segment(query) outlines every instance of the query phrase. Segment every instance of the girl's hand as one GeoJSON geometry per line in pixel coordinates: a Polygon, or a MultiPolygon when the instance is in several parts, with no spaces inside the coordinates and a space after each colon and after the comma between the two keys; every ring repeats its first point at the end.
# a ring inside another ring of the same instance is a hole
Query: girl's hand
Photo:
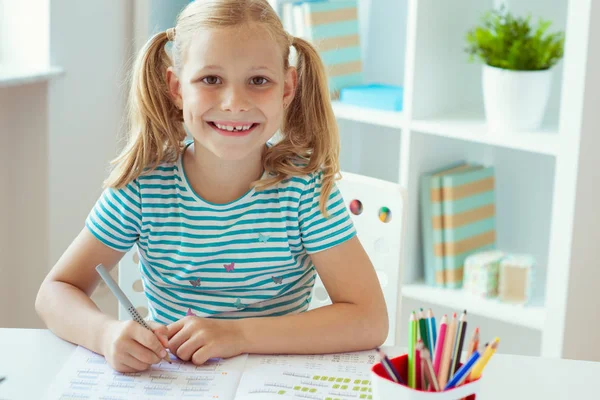
{"type": "Polygon", "coordinates": [[[111,321],[105,329],[103,350],[105,358],[111,367],[119,372],[127,373],[147,370],[151,365],[159,362],[167,354],[165,349],[168,347],[167,330],[166,326],[150,321],[145,321],[154,330],[151,332],[135,321],[130,320],[128,321],[111,321]]]}
{"type": "Polygon", "coordinates": [[[180,320],[167,326],[169,341],[169,348],[171,352],[184,361],[190,361],[196,365],[200,365],[204,363],[209,359],[214,357],[227,358],[242,354],[244,340],[242,332],[236,320],[216,320],[192,316],[188,316],[180,320]]]}

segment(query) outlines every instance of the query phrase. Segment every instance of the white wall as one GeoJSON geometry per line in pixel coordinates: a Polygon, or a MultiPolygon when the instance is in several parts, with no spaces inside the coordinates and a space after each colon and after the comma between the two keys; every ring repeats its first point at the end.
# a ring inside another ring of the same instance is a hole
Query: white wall
{"type": "Polygon", "coordinates": [[[67,73],[52,85],[49,96],[49,140],[50,224],[52,232],[50,239],[50,261],[55,262],[82,227],[86,216],[101,192],[102,183],[108,171],[108,161],[116,155],[118,133],[122,128],[125,104],[124,97],[126,90],[126,64],[129,60],[132,43],[132,31],[131,26],[132,10],[130,1],[106,1],[98,0],[79,2],[68,0],[52,0],[51,5],[51,59],[53,64],[62,66],[67,73]]]}
{"type": "MultiPolygon", "coordinates": [[[[0,170],[10,172],[0,175],[0,288],[0,326],[42,327],[34,311],[34,300],[41,281],[75,236],[83,227],[86,216],[101,192],[102,183],[107,173],[108,161],[116,155],[117,139],[123,123],[125,80],[125,64],[129,60],[132,43],[132,0],[122,1],[88,0],[84,1],[54,0],[50,2],[50,45],[51,63],[64,68],[66,74],[49,83],[0,89],[0,170]]],[[[116,314],[116,302],[109,301],[104,305],[116,314]]]]}

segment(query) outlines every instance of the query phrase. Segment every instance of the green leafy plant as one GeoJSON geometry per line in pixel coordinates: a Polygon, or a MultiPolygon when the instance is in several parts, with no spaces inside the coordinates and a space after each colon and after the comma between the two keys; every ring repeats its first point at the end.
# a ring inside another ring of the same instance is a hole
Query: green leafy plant
{"type": "Polygon", "coordinates": [[[503,6],[502,8],[487,12],[482,19],[482,26],[477,26],[466,34],[466,39],[468,46],[465,50],[470,56],[471,63],[477,58],[486,64],[495,67],[512,70],[543,70],[551,68],[563,57],[564,45],[564,32],[558,32],[550,34],[546,33],[552,22],[540,19],[537,27],[534,31],[530,23],[531,15],[525,18],[512,16],[503,6]]]}

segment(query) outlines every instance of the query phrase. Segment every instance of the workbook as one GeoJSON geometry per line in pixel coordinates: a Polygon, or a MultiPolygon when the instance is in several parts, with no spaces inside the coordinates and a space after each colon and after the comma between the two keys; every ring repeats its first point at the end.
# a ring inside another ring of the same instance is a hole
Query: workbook
{"type": "Polygon", "coordinates": [[[376,363],[376,351],[321,355],[242,355],[228,359],[212,359],[200,366],[182,361],[171,355],[172,364],[162,361],[147,371],[138,373],[119,373],[112,369],[103,357],[79,346],[57,375],[44,400],[97,399],[102,400],[167,399],[214,399],[225,400],[312,399],[316,400],[353,399],[372,399],[370,367],[376,363]]]}

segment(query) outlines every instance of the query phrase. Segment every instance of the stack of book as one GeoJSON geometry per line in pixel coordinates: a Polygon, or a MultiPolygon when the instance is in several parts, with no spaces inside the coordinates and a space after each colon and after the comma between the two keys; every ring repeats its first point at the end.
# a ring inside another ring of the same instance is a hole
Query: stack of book
{"type": "Polygon", "coordinates": [[[360,43],[357,0],[307,0],[282,4],[282,19],[285,29],[291,34],[311,42],[318,50],[328,73],[329,87],[333,97],[338,97],[340,88],[363,84],[363,70],[360,43]]]}
{"type": "Polygon", "coordinates": [[[477,252],[495,249],[496,245],[495,214],[495,189],[494,168],[481,165],[459,162],[441,169],[429,172],[422,176],[420,198],[424,270],[425,280],[428,285],[449,288],[462,288],[465,258],[477,252]]]}

